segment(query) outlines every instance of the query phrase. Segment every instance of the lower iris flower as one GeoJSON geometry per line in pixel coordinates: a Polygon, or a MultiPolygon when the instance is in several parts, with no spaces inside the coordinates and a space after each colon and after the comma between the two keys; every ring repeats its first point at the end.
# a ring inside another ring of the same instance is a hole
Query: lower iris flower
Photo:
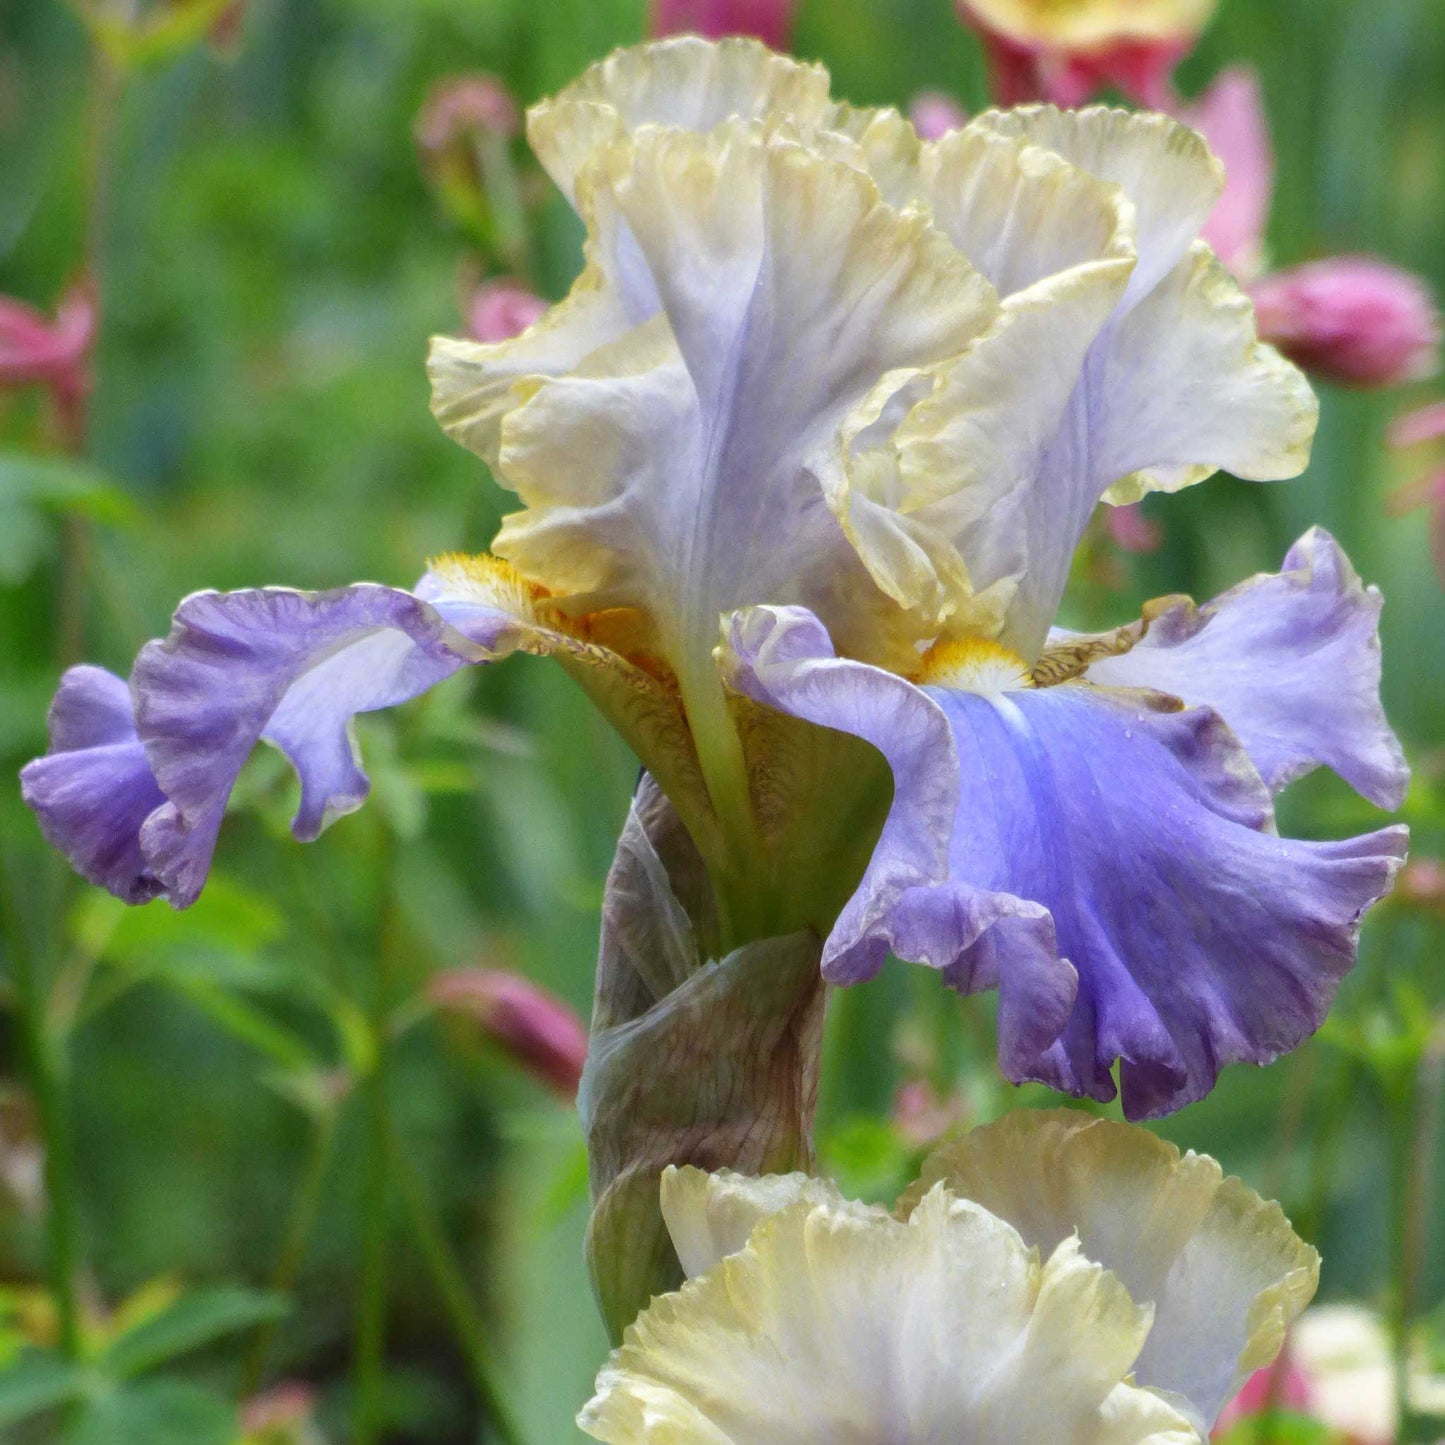
{"type": "Polygon", "coordinates": [[[824,1181],[799,1174],[758,1178],[675,1168],[662,1177],[662,1209],[689,1282],[652,1302],[614,1352],[579,1423],[597,1439],[618,1442],[834,1442],[1004,1440],[1029,1445],[1066,1441],[1076,1445],[1185,1445],[1201,1441],[1238,1385],[1278,1354],[1287,1328],[1314,1294],[1319,1256],[1294,1235],[1284,1215],[1202,1155],[1184,1154],[1142,1130],[1077,1114],[1019,1112],[936,1151],[894,1212],[850,1202],[824,1181]]]}

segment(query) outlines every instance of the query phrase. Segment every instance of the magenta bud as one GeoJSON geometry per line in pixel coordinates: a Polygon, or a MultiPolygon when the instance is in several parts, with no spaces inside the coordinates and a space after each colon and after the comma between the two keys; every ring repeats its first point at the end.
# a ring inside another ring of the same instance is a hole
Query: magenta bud
{"type": "Polygon", "coordinates": [[[309,1423],[317,1403],[316,1391],[308,1384],[298,1381],[284,1381],[242,1403],[240,1415],[240,1425],[243,1437],[257,1436],[290,1438],[290,1433],[309,1423]]]}
{"type": "Polygon", "coordinates": [[[1261,336],[1306,370],[1340,384],[1367,388],[1394,385],[1432,375],[1439,365],[1440,319],[1426,285],[1417,276],[1368,255],[1327,259],[1263,277],[1251,287],[1261,336]]]}
{"type": "Polygon", "coordinates": [[[1111,539],[1120,549],[1131,553],[1144,554],[1157,551],[1163,542],[1163,531],[1159,523],[1145,516],[1139,503],[1106,507],[1104,513],[1105,525],[1111,539]]]}
{"type": "Polygon", "coordinates": [[[1435,402],[1400,416],[1392,424],[1387,435],[1388,444],[1394,449],[1404,449],[1438,441],[1445,440],[1445,402],[1435,402]]]}
{"type": "Polygon", "coordinates": [[[520,130],[520,116],[516,102],[502,81],[485,72],[444,78],[432,87],[417,116],[414,129],[417,144],[425,155],[436,156],[480,133],[491,133],[510,140],[520,130]]]}
{"type": "Polygon", "coordinates": [[[459,968],[436,975],[428,987],[429,998],[439,1008],[479,1023],[486,1037],[536,1080],[566,1099],[574,1099],[587,1053],[588,1029],[575,1012],[561,1000],[517,973],[482,968],[459,968]]]}
{"type": "Polygon", "coordinates": [[[651,19],[651,34],[655,37],[691,32],[709,38],[737,35],[754,36],[779,51],[790,47],[797,0],[654,0],[651,19]]]}
{"type": "Polygon", "coordinates": [[[1257,1371],[1247,1379],[1239,1392],[1224,1408],[1215,1427],[1213,1438],[1220,1439],[1241,1422],[1278,1410],[1307,1412],[1314,1402],[1309,1377],[1291,1360],[1287,1348],[1273,1364],[1257,1371]]]}
{"type": "Polygon", "coordinates": [[[87,279],[71,287],[62,298],[52,321],[24,302],[0,296],[0,387],[49,386],[61,400],[75,400],[88,390],[88,359],[96,331],[98,310],[94,288],[87,279]]]}
{"type": "Polygon", "coordinates": [[[916,94],[909,106],[909,116],[919,137],[924,140],[935,140],[967,124],[967,113],[952,97],[941,91],[927,90],[916,94]]]}
{"type": "Polygon", "coordinates": [[[468,334],[475,340],[486,343],[500,342],[513,338],[529,328],[548,310],[549,303],[514,281],[503,278],[484,282],[475,288],[466,306],[466,322],[468,334]]]}

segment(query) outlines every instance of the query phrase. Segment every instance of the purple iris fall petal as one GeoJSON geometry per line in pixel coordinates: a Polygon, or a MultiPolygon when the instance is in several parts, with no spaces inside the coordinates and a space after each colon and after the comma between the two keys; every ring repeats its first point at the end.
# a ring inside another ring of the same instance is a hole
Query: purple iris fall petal
{"type": "Polygon", "coordinates": [[[351,730],[354,715],[407,701],[449,676],[466,661],[480,661],[516,619],[474,597],[450,595],[429,575],[415,594],[370,583],[317,594],[275,588],[194,594],[179,605],[169,637],[147,644],[137,659],[129,686],[101,668],[77,667],[66,674],[51,713],[51,750],[22,771],[22,789],[47,838],[89,879],[132,904],[163,895],[177,908],[194,902],[205,883],[222,817],[239,772],[258,740],[273,742],[292,761],[301,783],[301,800],[292,831],[303,841],[314,839],[331,820],[362,805],[368,790],[351,730]]]}
{"type": "Polygon", "coordinates": [[[1333,769],[1365,797],[1385,808],[1400,806],[1410,777],[1403,751],[1385,717],[1379,696],[1381,669],[1378,623],[1382,600],[1377,588],[1364,586],[1333,537],[1314,528],[1291,547],[1280,573],[1252,577],[1199,609],[1186,599],[1171,600],[1151,617],[1146,634],[1130,652],[1092,664],[1086,675],[1093,682],[1114,686],[1155,688],[1193,704],[1215,707],[1239,738],[1265,781],[1275,792],[1321,763],[1333,769]]]}
{"type": "Polygon", "coordinates": [[[144,903],[164,890],[142,853],[138,837],[142,823],[165,799],[152,773],[136,731],[129,689],[125,681],[100,667],[78,665],[64,675],[49,713],[50,752],[21,769],[22,799],[34,811],[45,839],[64,854],[83,877],[132,904],[144,903]]]}
{"type": "Polygon", "coordinates": [[[278,588],[192,595],[178,607],[169,637],[143,647],[132,674],[138,729],[166,801],[141,827],[141,846],[176,906],[192,903],[204,885],[224,809],[241,767],[260,738],[273,742],[290,758],[301,780],[303,797],[292,829],[300,840],[313,839],[330,820],[362,805],[368,788],[349,728],[352,716],[412,699],[456,670],[463,660],[446,645],[446,624],[435,609],[410,593],[370,583],[311,595],[278,588]]]}
{"type": "Polygon", "coordinates": [[[755,700],[813,723],[857,735],[877,748],[888,761],[894,777],[894,797],[880,837],[862,881],[835,924],[829,943],[829,977],[838,982],[853,982],[875,975],[887,957],[887,945],[876,937],[876,923],[907,888],[945,877],[947,840],[958,789],[958,763],[945,716],[923,692],[899,676],[876,667],[837,657],[825,627],[802,607],[754,607],[734,614],[727,627],[723,662],[733,686],[755,700]]]}
{"type": "MultiPolygon", "coordinates": [[[[943,902],[1002,894],[1043,906],[1052,920],[1059,996],[1077,971],[1077,997],[1058,1040],[1030,1059],[1007,1043],[1029,1032],[1002,986],[1000,1032],[1005,1072],[1104,1100],[1116,1094],[1110,1066],[1118,1058],[1125,1114],[1135,1119],[1163,1115],[1207,1094],[1227,1062],[1266,1063],[1302,1042],[1320,1025],[1341,979],[1354,963],[1360,917],[1386,890],[1405,853],[1407,830],[1397,827],[1342,842],[1306,842],[1277,837],[1268,791],[1219,715],[1206,708],[1179,710],[1158,695],[1072,683],[987,696],[930,688],[957,736],[962,780],[943,902]]],[[[978,929],[977,909],[951,911],[936,897],[911,893],[900,899],[886,933],[901,956],[923,958],[968,984],[1021,967],[1029,974],[1022,998],[1038,992],[1047,968],[1045,930],[1006,913],[1002,940],[978,929]]]]}

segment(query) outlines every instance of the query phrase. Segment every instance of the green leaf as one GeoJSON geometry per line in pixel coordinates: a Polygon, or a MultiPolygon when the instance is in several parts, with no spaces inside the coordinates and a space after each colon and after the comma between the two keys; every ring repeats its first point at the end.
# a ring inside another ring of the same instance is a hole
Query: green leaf
{"type": "Polygon", "coordinates": [[[1330,1427],[1320,1421],[1287,1411],[1275,1410],[1247,1418],[1239,1422],[1219,1438],[1219,1445],[1333,1445],[1342,1438],[1330,1427]]]}
{"type": "Polygon", "coordinates": [[[223,1398],[187,1381],[158,1379],[112,1387],[90,1398],[69,1435],[67,1445],[164,1445],[233,1445],[239,1429],[235,1407],[223,1398]]]}
{"type": "Polygon", "coordinates": [[[44,523],[46,512],[78,514],[109,526],[131,525],[137,514],[134,504],[95,468],[72,458],[0,452],[0,583],[15,585],[25,578],[48,549],[52,535],[44,523]]]}
{"type": "Polygon", "coordinates": [[[223,1285],[189,1292],[167,1308],[149,1317],[111,1342],[98,1359],[97,1367],[114,1378],[124,1379],[149,1371],[183,1354],[284,1315],[288,1307],[282,1298],[233,1285],[223,1285]]]}
{"type": "Polygon", "coordinates": [[[0,1427],[11,1425],[64,1404],[78,1397],[83,1389],[84,1375],[76,1366],[52,1352],[29,1350],[0,1370],[0,1427]]]}

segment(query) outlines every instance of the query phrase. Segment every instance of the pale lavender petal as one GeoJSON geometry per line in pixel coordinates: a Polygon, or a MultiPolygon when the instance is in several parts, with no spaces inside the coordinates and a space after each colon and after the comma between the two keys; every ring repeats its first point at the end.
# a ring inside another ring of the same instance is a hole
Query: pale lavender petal
{"type": "Polygon", "coordinates": [[[734,614],[727,627],[723,661],[732,685],[747,696],[806,721],[858,736],[879,750],[891,766],[895,794],[877,846],[860,885],[838,919],[825,951],[825,972],[836,982],[853,982],[875,974],[887,955],[887,944],[876,936],[876,925],[906,889],[945,877],[948,838],[958,794],[958,764],[946,717],[923,692],[894,673],[836,656],[826,629],[808,610],[796,607],[756,607],[734,614]]]}
{"type": "Polygon", "coordinates": [[[1030,1024],[1001,991],[1001,1061],[1008,1074],[1106,1101],[1116,1093],[1110,1069],[1117,1058],[1127,1116],[1156,1117],[1206,1095],[1227,1062],[1265,1063],[1302,1042],[1319,1026],[1341,979],[1355,961],[1359,918],[1385,892],[1404,855],[1407,833],[1401,827],[1342,842],[1301,842],[1274,835],[1269,794],[1226,726],[1207,708],[1177,711],[1156,695],[1073,684],[985,696],[930,688],[956,734],[962,779],[943,900],[919,890],[903,896],[879,934],[900,953],[946,969],[965,986],[1022,968],[1021,996],[1059,999],[1067,981],[1061,965],[1049,991],[1049,935],[1037,913],[993,902],[1001,894],[1049,910],[1057,957],[1078,971],[1078,995],[1060,1038],[1029,1060],[1020,1055],[1030,1024]],[[990,936],[988,910],[1006,926],[1003,936],[990,936]]]}
{"type": "Polygon", "coordinates": [[[166,801],[141,826],[141,847],[175,905],[192,903],[203,886],[229,795],[244,762],[260,738],[272,741],[290,758],[301,780],[303,798],[292,829],[300,840],[313,839],[330,820],[362,805],[367,791],[350,726],[353,715],[409,700],[457,670],[464,659],[455,648],[459,639],[435,608],[411,593],[374,584],[359,585],[315,595],[278,588],[192,595],[176,611],[170,636],[143,648],[132,675],[138,730],[166,801]]]}
{"type": "Polygon", "coordinates": [[[1289,550],[1280,573],[1255,576],[1198,609],[1187,598],[1169,599],[1150,615],[1146,634],[1131,652],[1094,663],[1085,674],[1090,681],[1113,686],[1152,688],[1218,711],[1239,738],[1262,777],[1275,792],[1318,765],[1330,767],[1363,795],[1383,807],[1399,807],[1408,785],[1408,764],[1380,703],[1381,667],[1378,622],[1383,600],[1375,587],[1365,587],[1333,537],[1314,528],[1289,550]]]}
{"type": "Polygon", "coordinates": [[[123,679],[99,667],[78,666],[64,675],[49,714],[50,751],[25,766],[20,773],[23,800],[35,813],[43,835],[83,877],[132,904],[146,902],[163,890],[140,849],[138,833],[146,817],[164,801],[136,732],[129,691],[123,679]]]}

